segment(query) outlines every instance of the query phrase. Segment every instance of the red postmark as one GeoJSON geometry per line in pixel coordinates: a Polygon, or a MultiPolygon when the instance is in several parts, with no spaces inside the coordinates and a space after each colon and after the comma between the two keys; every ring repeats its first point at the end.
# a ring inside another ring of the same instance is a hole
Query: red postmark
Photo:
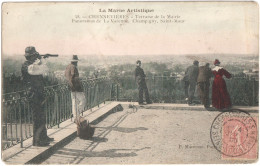
{"type": "Polygon", "coordinates": [[[257,139],[258,133],[258,125],[256,122],[258,121],[258,117],[253,117],[247,112],[236,109],[220,113],[214,120],[212,124],[210,132],[211,140],[216,150],[222,153],[222,159],[241,159],[254,160],[258,158],[258,137],[257,139]]]}
{"type": "Polygon", "coordinates": [[[257,159],[257,150],[258,144],[256,144],[257,132],[257,126],[253,123],[258,121],[256,116],[255,118],[248,117],[227,117],[223,119],[222,144],[222,158],[225,159],[233,158],[246,159],[257,159]]]}

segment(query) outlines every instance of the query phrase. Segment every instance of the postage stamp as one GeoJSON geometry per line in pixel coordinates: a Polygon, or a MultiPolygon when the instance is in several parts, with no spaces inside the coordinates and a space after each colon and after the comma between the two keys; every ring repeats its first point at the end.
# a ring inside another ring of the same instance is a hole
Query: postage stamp
{"type": "Polygon", "coordinates": [[[257,123],[257,117],[253,117],[247,112],[237,109],[232,109],[232,110],[225,112],[219,114],[214,120],[212,124],[210,132],[211,140],[214,146],[222,155],[222,159],[236,158],[257,159],[257,146],[258,148],[257,141],[258,130],[257,123]]]}

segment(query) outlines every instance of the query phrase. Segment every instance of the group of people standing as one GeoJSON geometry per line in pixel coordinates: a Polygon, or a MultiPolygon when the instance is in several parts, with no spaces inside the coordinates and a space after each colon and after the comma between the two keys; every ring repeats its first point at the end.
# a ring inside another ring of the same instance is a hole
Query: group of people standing
{"type": "MultiPolygon", "coordinates": [[[[47,136],[45,113],[43,107],[46,100],[44,93],[44,85],[43,74],[47,72],[48,68],[44,59],[48,57],[49,54],[44,55],[40,55],[33,46],[30,46],[25,49],[25,56],[26,60],[21,69],[23,80],[27,86],[28,97],[33,115],[33,146],[48,146],[54,139],[47,136]]],[[[212,88],[212,106],[218,109],[222,109],[231,107],[231,103],[230,99],[223,76],[223,75],[230,79],[231,74],[222,67],[219,66],[220,62],[216,59],[214,63],[215,68],[211,70],[208,63],[204,66],[199,67],[199,61],[194,61],[193,65],[187,68],[184,79],[185,83],[185,92],[189,104],[192,105],[196,86],[198,87],[198,91],[202,102],[206,108],[210,106],[209,99],[209,93],[210,79],[213,75],[215,76],[212,88]]],[[[65,76],[71,91],[72,107],[72,113],[75,124],[80,117],[80,114],[84,109],[86,101],[82,84],[80,80],[77,66],[79,60],[77,55],[73,55],[71,62],[67,67],[65,71],[65,76]]],[[[143,91],[146,99],[146,104],[151,104],[152,102],[150,99],[148,90],[145,79],[146,75],[141,67],[141,62],[139,59],[136,63],[135,76],[139,92],[139,97],[138,101],[140,105],[144,105],[143,96],[143,91]]]]}
{"type": "Polygon", "coordinates": [[[231,74],[226,70],[222,67],[220,67],[220,61],[216,58],[214,62],[215,67],[212,69],[209,67],[210,63],[206,63],[205,66],[200,66],[199,68],[199,62],[196,60],[194,61],[192,66],[190,66],[186,69],[184,79],[183,78],[184,83],[185,95],[189,105],[194,105],[193,100],[196,87],[197,85],[197,90],[199,94],[200,99],[206,109],[210,107],[209,94],[210,80],[214,75],[214,79],[212,87],[212,106],[218,109],[226,109],[231,107],[232,106],[230,97],[228,92],[227,89],[225,81],[223,78],[224,75],[227,78],[231,78],[231,74]]]}
{"type": "MultiPolygon", "coordinates": [[[[231,78],[231,74],[226,70],[222,67],[220,67],[220,61],[216,58],[214,62],[215,67],[212,70],[209,66],[211,64],[207,63],[203,66],[199,66],[199,61],[195,60],[192,65],[187,68],[185,72],[185,75],[183,79],[184,83],[185,94],[186,100],[190,106],[195,104],[193,101],[196,88],[197,86],[197,91],[199,94],[200,99],[205,108],[210,108],[209,93],[210,83],[211,77],[215,76],[212,87],[212,106],[218,109],[227,109],[232,106],[231,101],[226,85],[225,81],[223,78],[224,75],[227,78],[231,78]]],[[[139,92],[139,97],[138,101],[139,105],[143,105],[143,91],[145,94],[146,104],[151,104],[152,102],[150,99],[148,90],[145,79],[146,75],[141,67],[141,62],[139,59],[136,63],[135,75],[135,79],[137,83],[139,92]]]]}

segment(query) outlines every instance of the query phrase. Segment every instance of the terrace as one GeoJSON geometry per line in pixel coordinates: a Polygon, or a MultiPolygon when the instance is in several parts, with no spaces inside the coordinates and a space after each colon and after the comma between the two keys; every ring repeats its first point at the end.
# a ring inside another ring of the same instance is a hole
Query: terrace
{"type": "MultiPolygon", "coordinates": [[[[23,161],[17,157],[19,154],[12,151],[17,151],[32,150],[31,142],[32,132],[32,113],[30,109],[30,103],[26,97],[27,92],[24,90],[5,94],[2,95],[2,143],[3,157],[4,161],[11,163],[33,163],[38,160],[37,156],[45,152],[50,148],[44,148],[39,153],[39,149],[35,152],[31,152],[28,154],[36,153],[34,157],[23,161]]],[[[129,104],[133,105],[137,105],[137,93],[138,93],[134,78],[130,77],[120,77],[116,79],[111,79],[103,77],[105,78],[92,79],[83,81],[84,90],[87,101],[84,112],[81,114],[95,123],[100,122],[105,117],[111,113],[122,109],[120,105],[123,104],[125,109],[129,104]]],[[[70,126],[73,124],[70,119],[71,115],[71,103],[70,92],[66,84],[57,84],[59,85],[47,86],[45,88],[45,94],[47,99],[44,105],[44,109],[46,114],[46,126],[48,129],[48,134],[54,134],[54,138],[58,141],[50,147],[54,147],[58,143],[57,147],[64,143],[64,138],[71,138],[71,135],[75,134],[75,128],[70,126]],[[69,127],[71,133],[67,134],[58,131],[64,131],[69,127]]],[[[198,115],[202,111],[207,111],[198,103],[195,107],[190,107],[185,104],[182,83],[178,77],[155,76],[147,78],[147,83],[150,94],[154,104],[145,106],[146,109],[159,110],[172,110],[197,111],[198,115]]],[[[230,80],[227,80],[227,85],[235,108],[243,109],[254,113],[258,113],[258,80],[241,77],[235,77],[230,80]]]]}

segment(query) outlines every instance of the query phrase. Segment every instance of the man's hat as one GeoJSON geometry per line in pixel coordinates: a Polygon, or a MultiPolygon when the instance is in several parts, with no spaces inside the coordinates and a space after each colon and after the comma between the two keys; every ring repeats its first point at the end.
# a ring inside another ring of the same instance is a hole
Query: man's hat
{"type": "Polygon", "coordinates": [[[27,57],[35,54],[40,54],[36,51],[35,47],[31,46],[27,46],[29,47],[26,47],[25,51],[25,55],[23,56],[27,57]]]}
{"type": "Polygon", "coordinates": [[[138,60],[137,59],[136,64],[141,63],[141,62],[142,61],[138,60]]]}
{"type": "Polygon", "coordinates": [[[220,64],[220,62],[217,58],[216,60],[215,58],[214,65],[216,65],[220,64]]]}
{"type": "Polygon", "coordinates": [[[72,62],[78,62],[79,60],[77,55],[73,55],[73,57],[71,61],[72,62]]]}
{"type": "Polygon", "coordinates": [[[192,63],[195,65],[199,64],[200,63],[196,60],[192,63]]]}

